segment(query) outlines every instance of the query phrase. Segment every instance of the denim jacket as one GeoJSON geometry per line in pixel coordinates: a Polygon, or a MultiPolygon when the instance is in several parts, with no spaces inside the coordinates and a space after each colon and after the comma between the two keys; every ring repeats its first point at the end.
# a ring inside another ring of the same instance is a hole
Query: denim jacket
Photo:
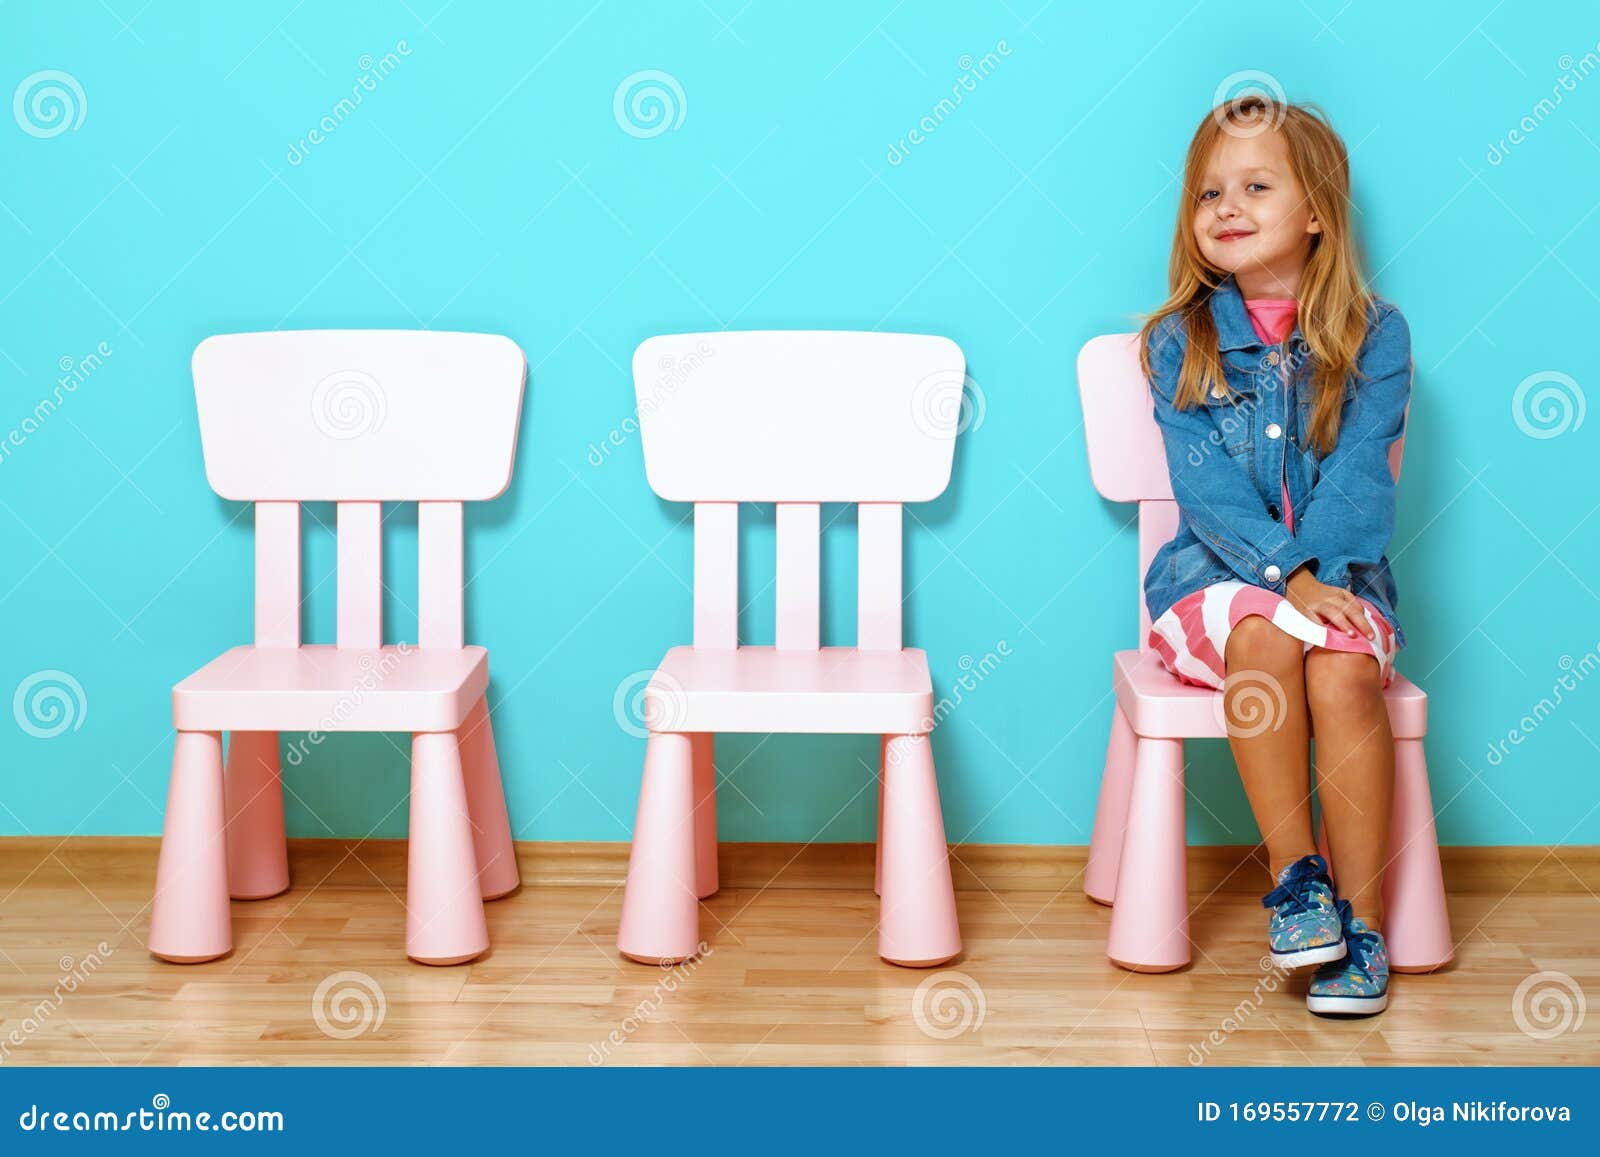
{"type": "Polygon", "coordinates": [[[1402,433],[1413,378],[1409,330],[1398,309],[1375,300],[1359,359],[1359,376],[1347,382],[1338,443],[1326,456],[1306,446],[1312,407],[1307,345],[1297,326],[1283,347],[1270,346],[1258,338],[1232,276],[1215,288],[1209,300],[1231,399],[1208,396],[1204,405],[1181,411],[1173,403],[1187,338],[1180,318],[1169,315],[1152,335],[1150,384],[1180,517],[1176,536],[1156,553],[1145,576],[1145,600],[1153,621],[1186,595],[1218,581],[1235,578],[1283,595],[1290,573],[1307,564],[1320,581],[1349,590],[1374,604],[1395,630],[1397,648],[1405,643],[1395,612],[1397,593],[1386,554],[1394,528],[1395,483],[1387,461],[1391,446],[1402,433]],[[1285,527],[1280,507],[1284,485],[1292,508],[1294,532],[1285,527]]]}

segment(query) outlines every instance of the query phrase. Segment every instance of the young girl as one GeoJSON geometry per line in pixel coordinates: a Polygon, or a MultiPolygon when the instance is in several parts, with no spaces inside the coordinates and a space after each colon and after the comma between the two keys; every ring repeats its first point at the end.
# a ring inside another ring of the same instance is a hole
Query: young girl
{"type": "Polygon", "coordinates": [[[1170,271],[1171,296],[1144,326],[1141,351],[1181,516],[1176,537],[1156,554],[1144,580],[1153,646],[1178,678],[1223,690],[1232,751],[1267,849],[1276,885],[1266,896],[1271,954],[1279,966],[1321,965],[1308,986],[1308,1009],[1319,1014],[1371,1015],[1387,1004],[1388,968],[1383,937],[1382,885],[1393,793],[1393,742],[1382,692],[1404,639],[1395,615],[1396,589],[1385,554],[1393,529],[1396,494],[1389,453],[1403,430],[1412,372],[1408,327],[1397,309],[1371,295],[1362,278],[1350,229],[1348,160],[1343,143],[1318,111],[1251,95],[1221,105],[1200,124],[1188,151],[1170,271]],[[1338,898],[1313,836],[1308,765],[1311,728],[1316,734],[1316,774],[1330,848],[1338,865],[1338,898]]]}

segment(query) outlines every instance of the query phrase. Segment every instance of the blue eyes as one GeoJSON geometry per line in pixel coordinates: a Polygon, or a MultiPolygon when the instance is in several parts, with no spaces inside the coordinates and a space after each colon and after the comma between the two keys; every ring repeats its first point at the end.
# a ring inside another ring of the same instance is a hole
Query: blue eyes
{"type": "MultiPolygon", "coordinates": [[[[1219,195],[1218,191],[1214,189],[1209,189],[1202,192],[1199,197],[1200,201],[1204,202],[1212,199],[1219,195]]],[[[1246,185],[1247,191],[1266,191],[1269,187],[1263,183],[1259,182],[1252,182],[1246,185]]]]}

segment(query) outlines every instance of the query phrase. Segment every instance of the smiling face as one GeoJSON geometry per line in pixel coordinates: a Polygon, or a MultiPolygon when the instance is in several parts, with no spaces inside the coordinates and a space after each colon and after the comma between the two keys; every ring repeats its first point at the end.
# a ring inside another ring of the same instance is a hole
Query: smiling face
{"type": "Polygon", "coordinates": [[[1301,272],[1309,258],[1313,237],[1322,230],[1303,186],[1294,174],[1286,141],[1276,129],[1245,135],[1220,134],[1202,175],[1191,221],[1198,249],[1209,264],[1234,275],[1245,297],[1295,297],[1301,272]]]}

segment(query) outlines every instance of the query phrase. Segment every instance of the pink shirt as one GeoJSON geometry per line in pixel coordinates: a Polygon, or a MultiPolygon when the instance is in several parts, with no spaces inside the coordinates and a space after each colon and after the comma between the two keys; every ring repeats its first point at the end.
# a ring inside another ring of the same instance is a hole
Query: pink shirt
{"type": "MultiPolygon", "coordinates": [[[[1296,299],[1246,299],[1244,303],[1255,331],[1262,341],[1275,345],[1281,345],[1293,331],[1297,310],[1296,299]]],[[[1281,481],[1282,507],[1285,527],[1293,533],[1293,515],[1286,483],[1281,481]]]]}

